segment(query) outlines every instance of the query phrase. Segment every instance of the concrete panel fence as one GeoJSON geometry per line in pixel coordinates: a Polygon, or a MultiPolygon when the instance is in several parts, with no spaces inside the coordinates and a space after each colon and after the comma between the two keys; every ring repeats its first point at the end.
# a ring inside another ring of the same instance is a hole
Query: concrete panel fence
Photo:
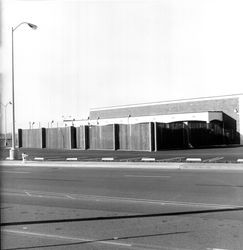
{"type": "Polygon", "coordinates": [[[19,143],[19,147],[30,148],[70,149],[75,148],[85,150],[116,150],[139,151],[154,151],[172,148],[184,148],[217,145],[234,142],[235,134],[234,130],[229,127],[225,128],[221,124],[215,123],[207,123],[198,121],[200,122],[180,122],[164,124],[166,123],[149,122],[136,124],[113,124],[102,126],[89,126],[52,128],[30,129],[19,129],[18,139],[19,143]]]}

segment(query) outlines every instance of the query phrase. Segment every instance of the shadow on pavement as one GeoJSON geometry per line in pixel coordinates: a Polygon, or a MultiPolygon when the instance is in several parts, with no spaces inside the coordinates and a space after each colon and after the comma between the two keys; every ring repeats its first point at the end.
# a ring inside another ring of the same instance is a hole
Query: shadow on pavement
{"type": "Polygon", "coordinates": [[[95,217],[82,218],[64,219],[47,220],[33,221],[27,221],[13,222],[9,222],[1,223],[0,225],[1,227],[6,226],[28,225],[39,224],[61,223],[67,223],[76,222],[87,221],[116,220],[127,219],[144,218],[155,217],[172,216],[189,215],[198,214],[213,213],[228,212],[243,211],[243,207],[228,207],[230,208],[213,209],[201,210],[189,211],[175,212],[163,213],[145,214],[125,215],[119,216],[115,216],[95,217]]]}

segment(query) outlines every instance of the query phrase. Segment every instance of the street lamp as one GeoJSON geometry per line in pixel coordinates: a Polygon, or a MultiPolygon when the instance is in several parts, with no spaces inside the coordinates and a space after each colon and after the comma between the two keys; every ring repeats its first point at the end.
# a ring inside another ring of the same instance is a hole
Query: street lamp
{"type": "Polygon", "coordinates": [[[4,126],[5,130],[5,146],[7,146],[7,106],[10,104],[12,104],[10,101],[9,102],[5,104],[1,103],[1,104],[4,108],[4,116],[5,122],[4,126]]]}
{"type": "Polygon", "coordinates": [[[9,158],[10,160],[14,160],[15,158],[15,148],[16,150],[15,141],[15,107],[14,90],[14,32],[17,28],[23,24],[27,24],[30,28],[35,29],[37,29],[37,26],[31,23],[25,22],[21,22],[21,23],[16,26],[17,27],[12,27],[11,32],[12,30],[12,146],[9,153],[9,158]]]}

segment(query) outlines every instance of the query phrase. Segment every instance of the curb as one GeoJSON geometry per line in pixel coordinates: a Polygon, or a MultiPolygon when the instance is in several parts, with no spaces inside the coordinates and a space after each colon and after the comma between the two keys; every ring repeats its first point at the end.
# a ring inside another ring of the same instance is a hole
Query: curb
{"type": "Polygon", "coordinates": [[[149,169],[169,169],[202,170],[243,170],[243,163],[196,163],[198,162],[192,163],[178,163],[172,162],[174,163],[164,162],[118,162],[107,161],[99,162],[87,162],[65,161],[67,162],[61,161],[50,162],[44,161],[1,161],[0,163],[2,166],[15,167],[55,167],[59,167],[68,168],[72,167],[79,168],[87,168],[91,167],[96,168],[126,168],[149,169]]]}

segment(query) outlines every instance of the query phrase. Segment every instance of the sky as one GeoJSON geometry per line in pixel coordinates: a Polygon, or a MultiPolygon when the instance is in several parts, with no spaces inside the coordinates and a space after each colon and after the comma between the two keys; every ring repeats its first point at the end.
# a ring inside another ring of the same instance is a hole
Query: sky
{"type": "MultiPolygon", "coordinates": [[[[1,0],[1,30],[0,39],[1,73],[0,77],[1,103],[5,104],[11,100],[11,28],[24,21],[36,24],[39,29],[33,30],[26,25],[21,25],[14,33],[15,90],[16,128],[28,128],[31,121],[46,127],[49,121],[60,121],[64,118],[86,119],[91,108],[172,100],[243,93],[243,34],[242,30],[243,18],[243,2],[239,0],[130,0],[1,0]]],[[[10,132],[11,120],[11,105],[7,106],[7,127],[10,132]]],[[[4,110],[1,104],[1,117],[3,130],[4,110]]]]}

